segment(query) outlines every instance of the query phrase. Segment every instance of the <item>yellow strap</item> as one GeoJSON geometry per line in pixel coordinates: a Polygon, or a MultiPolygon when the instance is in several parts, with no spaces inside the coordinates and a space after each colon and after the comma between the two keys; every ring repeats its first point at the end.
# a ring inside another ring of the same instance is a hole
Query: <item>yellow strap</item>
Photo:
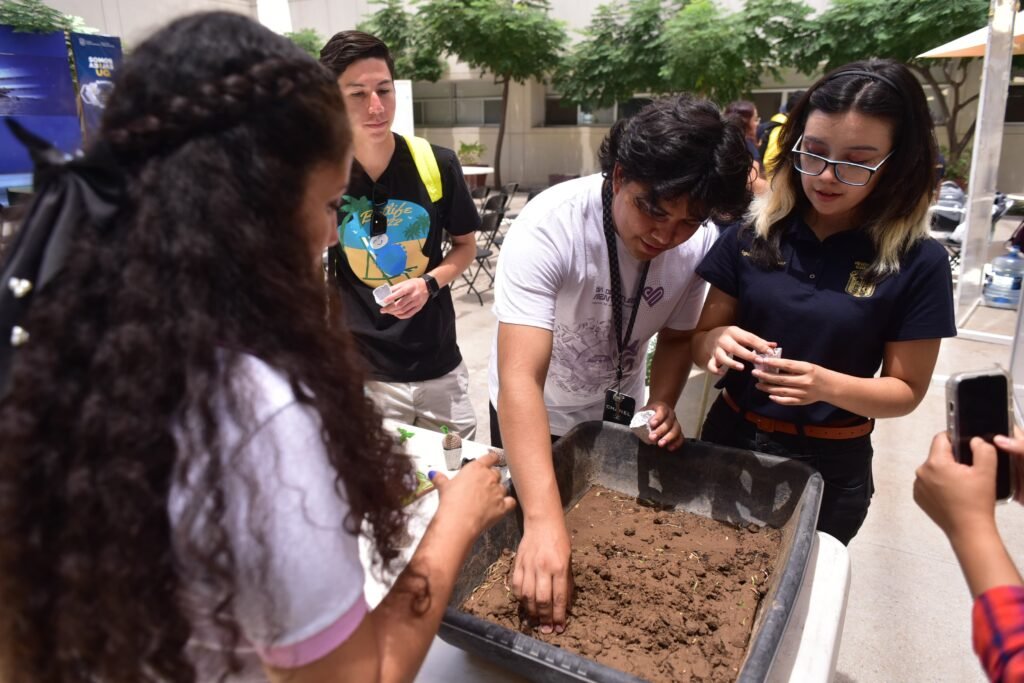
{"type": "Polygon", "coordinates": [[[426,139],[414,136],[404,136],[421,179],[428,192],[431,202],[438,202],[443,195],[442,184],[438,164],[430,144],[426,139]]]}

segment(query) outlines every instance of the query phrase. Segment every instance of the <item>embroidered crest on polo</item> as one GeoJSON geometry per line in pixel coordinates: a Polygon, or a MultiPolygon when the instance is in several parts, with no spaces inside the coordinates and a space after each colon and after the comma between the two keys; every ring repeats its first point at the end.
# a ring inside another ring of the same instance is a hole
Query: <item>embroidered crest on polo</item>
{"type": "Polygon", "coordinates": [[[20,326],[15,326],[12,328],[10,340],[11,345],[16,347],[21,346],[29,341],[29,332],[20,326]]]}
{"type": "Polygon", "coordinates": [[[21,278],[16,278],[12,277],[8,282],[8,287],[16,298],[22,298],[31,292],[33,286],[31,281],[21,278]]]}
{"type": "Polygon", "coordinates": [[[846,292],[855,297],[860,298],[869,298],[875,293],[875,284],[864,282],[860,277],[860,273],[866,268],[868,264],[857,261],[853,270],[850,274],[845,289],[846,292]]]}

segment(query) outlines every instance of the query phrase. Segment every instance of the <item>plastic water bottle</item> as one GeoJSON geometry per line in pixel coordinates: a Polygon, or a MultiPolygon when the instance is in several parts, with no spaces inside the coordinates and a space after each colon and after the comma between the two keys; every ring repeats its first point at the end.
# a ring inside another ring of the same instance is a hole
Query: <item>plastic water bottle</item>
{"type": "Polygon", "coordinates": [[[1022,282],[1024,278],[1024,257],[1017,246],[1012,246],[1007,254],[996,257],[992,262],[990,274],[986,277],[983,292],[985,304],[992,307],[1011,309],[1016,309],[1020,303],[1022,282]]]}

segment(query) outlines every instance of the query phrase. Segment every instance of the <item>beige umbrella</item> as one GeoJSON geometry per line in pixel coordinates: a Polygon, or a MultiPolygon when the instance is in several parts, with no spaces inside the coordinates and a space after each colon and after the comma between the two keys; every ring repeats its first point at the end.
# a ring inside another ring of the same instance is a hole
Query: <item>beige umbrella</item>
{"type": "MultiPolygon", "coordinates": [[[[984,27],[919,55],[918,58],[944,58],[967,57],[979,57],[984,56],[989,28],[984,27]]],[[[1013,54],[1024,54],[1024,11],[1017,13],[1014,23],[1013,48],[1013,54]]]]}

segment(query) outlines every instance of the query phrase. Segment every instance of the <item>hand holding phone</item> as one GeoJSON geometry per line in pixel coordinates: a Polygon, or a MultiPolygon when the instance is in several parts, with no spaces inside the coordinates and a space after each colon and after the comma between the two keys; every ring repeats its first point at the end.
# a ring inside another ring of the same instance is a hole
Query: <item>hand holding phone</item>
{"type": "MultiPolygon", "coordinates": [[[[1010,381],[1007,373],[998,367],[989,370],[959,373],[951,376],[947,382],[947,427],[955,459],[962,464],[971,465],[973,460],[969,441],[976,435],[993,444],[995,435],[1012,435],[1012,419],[1010,409],[1010,381]]],[[[1010,454],[997,446],[996,500],[1005,501],[1013,497],[1016,484],[1010,454]]]]}

